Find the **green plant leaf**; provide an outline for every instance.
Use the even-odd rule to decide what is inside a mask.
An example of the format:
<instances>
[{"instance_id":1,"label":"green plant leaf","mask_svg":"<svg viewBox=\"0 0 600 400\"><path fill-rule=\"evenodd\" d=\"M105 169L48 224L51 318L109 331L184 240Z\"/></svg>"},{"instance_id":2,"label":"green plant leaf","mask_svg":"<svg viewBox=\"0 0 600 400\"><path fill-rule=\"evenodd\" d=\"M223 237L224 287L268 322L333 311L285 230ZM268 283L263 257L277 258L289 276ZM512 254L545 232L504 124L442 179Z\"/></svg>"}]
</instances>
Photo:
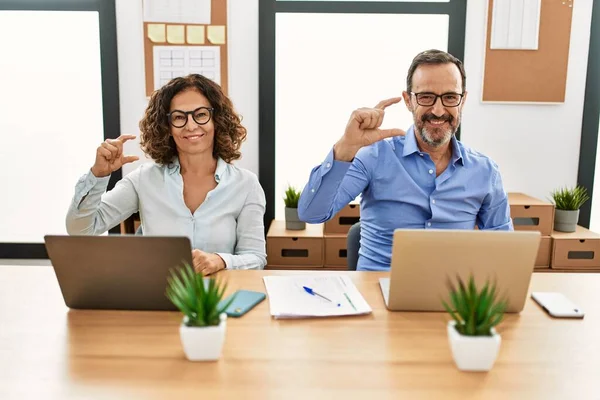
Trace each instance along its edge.
<instances>
[{"instance_id":1,"label":"green plant leaf","mask_svg":"<svg viewBox=\"0 0 600 400\"><path fill-rule=\"evenodd\" d=\"M298 208L298 204L301 194L301 192L297 190L293 187L289 185L285 192L284 202L286 207L291 208Z\"/></svg>"},{"instance_id":2,"label":"green plant leaf","mask_svg":"<svg viewBox=\"0 0 600 400\"><path fill-rule=\"evenodd\" d=\"M182 280L174 271L171 271L171 277L168 281L168 292L172 295L168 297L173 301L174 298L177 302L176 306L188 317L193 317L193 303L188 300L187 292L184 284ZM183 271L180 271L180 275L184 273Z\"/></svg>"},{"instance_id":3,"label":"green plant leaf","mask_svg":"<svg viewBox=\"0 0 600 400\"><path fill-rule=\"evenodd\" d=\"M579 210L584 203L590 199L586 188L582 186L576 186L572 188L565 187L557 189L551 192L552 200L558 210Z\"/></svg>"},{"instance_id":4,"label":"green plant leaf","mask_svg":"<svg viewBox=\"0 0 600 400\"><path fill-rule=\"evenodd\" d=\"M207 286L205 286L204 279L201 274L197 274L191 266L184 262L182 267L178 267L176 271L171 271L171 275L167 280L166 296L186 317L186 324L189 326L205 326L218 325L220 321L221 308L219 304L223 295L226 284L219 281L214 277L209 278Z\"/></svg>"},{"instance_id":5,"label":"green plant leaf","mask_svg":"<svg viewBox=\"0 0 600 400\"><path fill-rule=\"evenodd\" d=\"M464 302L464 297L460 295L461 294L455 292L451 292L450 295L454 308L462 319L462 322L464 322L464 318L463 317L467 314L467 310L466 305Z\"/></svg>"},{"instance_id":6,"label":"green plant leaf","mask_svg":"<svg viewBox=\"0 0 600 400\"><path fill-rule=\"evenodd\" d=\"M450 308L446 302L442 300L442 303L444 307L446 310L457 324L457 325L461 324L461 322L460 318L457 313Z\"/></svg>"},{"instance_id":7,"label":"green plant leaf","mask_svg":"<svg viewBox=\"0 0 600 400\"><path fill-rule=\"evenodd\" d=\"M478 289L472 273L467 282L463 281L460 276L456 277L457 286L448 280L449 296L451 306L442 298L442 303L444 308L456 323L456 328L458 332L464 335L479 336L491 334L491 328L500 323L502 319L507 306L507 302L497 300L497 291L496 284L486 281L481 290Z\"/></svg>"}]
</instances>

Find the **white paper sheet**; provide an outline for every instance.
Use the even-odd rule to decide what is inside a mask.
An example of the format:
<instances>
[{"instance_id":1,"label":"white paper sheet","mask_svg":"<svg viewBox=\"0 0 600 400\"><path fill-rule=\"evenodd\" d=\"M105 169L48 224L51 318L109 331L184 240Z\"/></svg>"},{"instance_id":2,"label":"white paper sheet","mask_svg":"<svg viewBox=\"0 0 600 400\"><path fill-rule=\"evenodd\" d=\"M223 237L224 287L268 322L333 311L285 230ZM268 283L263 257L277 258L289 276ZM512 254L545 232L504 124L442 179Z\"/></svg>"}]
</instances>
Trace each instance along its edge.
<instances>
[{"instance_id":1,"label":"white paper sheet","mask_svg":"<svg viewBox=\"0 0 600 400\"><path fill-rule=\"evenodd\" d=\"M143 0L143 13L145 22L185 23L196 24L211 24L211 0Z\"/></svg>"},{"instance_id":2,"label":"white paper sheet","mask_svg":"<svg viewBox=\"0 0 600 400\"><path fill-rule=\"evenodd\" d=\"M537 50L539 45L539 39L541 4L541 0L495 0L493 5L492 14L492 23L490 49Z\"/></svg>"},{"instance_id":3,"label":"white paper sheet","mask_svg":"<svg viewBox=\"0 0 600 400\"><path fill-rule=\"evenodd\" d=\"M267 276L263 278L269 299L271 315L277 318L294 318L337 316L368 314L373 311L348 276L340 275L295 275L293 276ZM304 290L303 286L309 287L318 293L328 298L331 302L320 297L309 294Z\"/></svg>"},{"instance_id":4,"label":"white paper sheet","mask_svg":"<svg viewBox=\"0 0 600 400\"><path fill-rule=\"evenodd\" d=\"M173 78L193 73L201 74L221 85L220 66L220 46L154 46L153 54L154 60L154 89L157 90Z\"/></svg>"}]
</instances>

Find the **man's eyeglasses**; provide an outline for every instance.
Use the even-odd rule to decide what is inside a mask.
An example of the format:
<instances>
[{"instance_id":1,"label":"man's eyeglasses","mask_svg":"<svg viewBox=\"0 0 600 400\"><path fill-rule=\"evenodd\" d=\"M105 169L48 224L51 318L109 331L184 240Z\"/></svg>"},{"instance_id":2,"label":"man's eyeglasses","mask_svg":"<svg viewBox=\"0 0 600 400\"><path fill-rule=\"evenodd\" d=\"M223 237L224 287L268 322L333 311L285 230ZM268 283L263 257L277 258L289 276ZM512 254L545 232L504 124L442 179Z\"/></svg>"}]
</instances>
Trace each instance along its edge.
<instances>
[{"instance_id":1,"label":"man's eyeglasses","mask_svg":"<svg viewBox=\"0 0 600 400\"><path fill-rule=\"evenodd\" d=\"M211 118L214 108L200 107L194 110L185 112L179 110L175 110L167 114L169 122L173 127L178 128L183 128L187 124L188 120L188 115L192 115L192 117L196 124L203 125L209 122Z\"/></svg>"},{"instance_id":2,"label":"man's eyeglasses","mask_svg":"<svg viewBox=\"0 0 600 400\"><path fill-rule=\"evenodd\" d=\"M441 100L444 107L456 107L460 105L462 101L463 94L455 93L445 93L441 95L438 95L434 93L426 92L417 93L411 92L416 98L417 104L421 106L432 106L436 103L438 96Z\"/></svg>"}]
</instances>

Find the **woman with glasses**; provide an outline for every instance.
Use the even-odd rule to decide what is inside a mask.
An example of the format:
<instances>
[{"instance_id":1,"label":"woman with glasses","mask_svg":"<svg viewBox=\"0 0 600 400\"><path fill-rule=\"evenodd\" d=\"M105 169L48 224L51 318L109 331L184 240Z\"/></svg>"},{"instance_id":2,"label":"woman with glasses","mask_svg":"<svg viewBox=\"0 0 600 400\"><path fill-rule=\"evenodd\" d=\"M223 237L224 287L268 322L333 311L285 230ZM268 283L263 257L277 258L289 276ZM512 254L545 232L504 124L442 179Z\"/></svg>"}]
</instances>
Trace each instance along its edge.
<instances>
[{"instance_id":1,"label":"woman with glasses","mask_svg":"<svg viewBox=\"0 0 600 400\"><path fill-rule=\"evenodd\" d=\"M69 234L102 234L136 212L140 213L143 233L149 235L173 235L190 237L193 248L193 260L196 271L206 275L225 269L262 269L266 263L263 217L266 203L264 192L255 174L230 163L242 157L239 149L246 136L246 131L230 100L214 82L200 75L193 74L172 80L152 95L144 116L140 123L142 151L155 162L143 164L120 180L111 191L106 192L110 174L138 157L123 154L123 144L136 136L124 135L115 140L108 139L97 148L95 162L90 171L77 182L75 195L67 215L67 229Z\"/></svg>"}]
</instances>

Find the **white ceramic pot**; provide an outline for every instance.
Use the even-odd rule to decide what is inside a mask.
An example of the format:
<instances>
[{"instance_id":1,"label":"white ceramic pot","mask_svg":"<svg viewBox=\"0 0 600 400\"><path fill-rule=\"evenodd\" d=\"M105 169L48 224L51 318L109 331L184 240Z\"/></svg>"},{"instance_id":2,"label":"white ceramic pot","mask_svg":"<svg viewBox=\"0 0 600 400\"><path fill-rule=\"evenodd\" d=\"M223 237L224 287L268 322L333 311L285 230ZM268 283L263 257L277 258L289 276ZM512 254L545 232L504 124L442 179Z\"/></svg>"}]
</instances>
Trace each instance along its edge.
<instances>
[{"instance_id":1,"label":"white ceramic pot","mask_svg":"<svg viewBox=\"0 0 600 400\"><path fill-rule=\"evenodd\" d=\"M220 322L218 326L204 327L192 327L186 326L183 322L180 326L180 337L185 354L188 360L193 361L214 361L220 358L225 338L226 328L226 323L227 315L223 312L220 316Z\"/></svg>"},{"instance_id":2,"label":"white ceramic pot","mask_svg":"<svg viewBox=\"0 0 600 400\"><path fill-rule=\"evenodd\" d=\"M455 363L459 370L466 371L489 371L493 366L498 355L501 342L501 336L492 328L492 336L463 336L455 329L456 321L449 321L447 328L449 341Z\"/></svg>"}]
</instances>

